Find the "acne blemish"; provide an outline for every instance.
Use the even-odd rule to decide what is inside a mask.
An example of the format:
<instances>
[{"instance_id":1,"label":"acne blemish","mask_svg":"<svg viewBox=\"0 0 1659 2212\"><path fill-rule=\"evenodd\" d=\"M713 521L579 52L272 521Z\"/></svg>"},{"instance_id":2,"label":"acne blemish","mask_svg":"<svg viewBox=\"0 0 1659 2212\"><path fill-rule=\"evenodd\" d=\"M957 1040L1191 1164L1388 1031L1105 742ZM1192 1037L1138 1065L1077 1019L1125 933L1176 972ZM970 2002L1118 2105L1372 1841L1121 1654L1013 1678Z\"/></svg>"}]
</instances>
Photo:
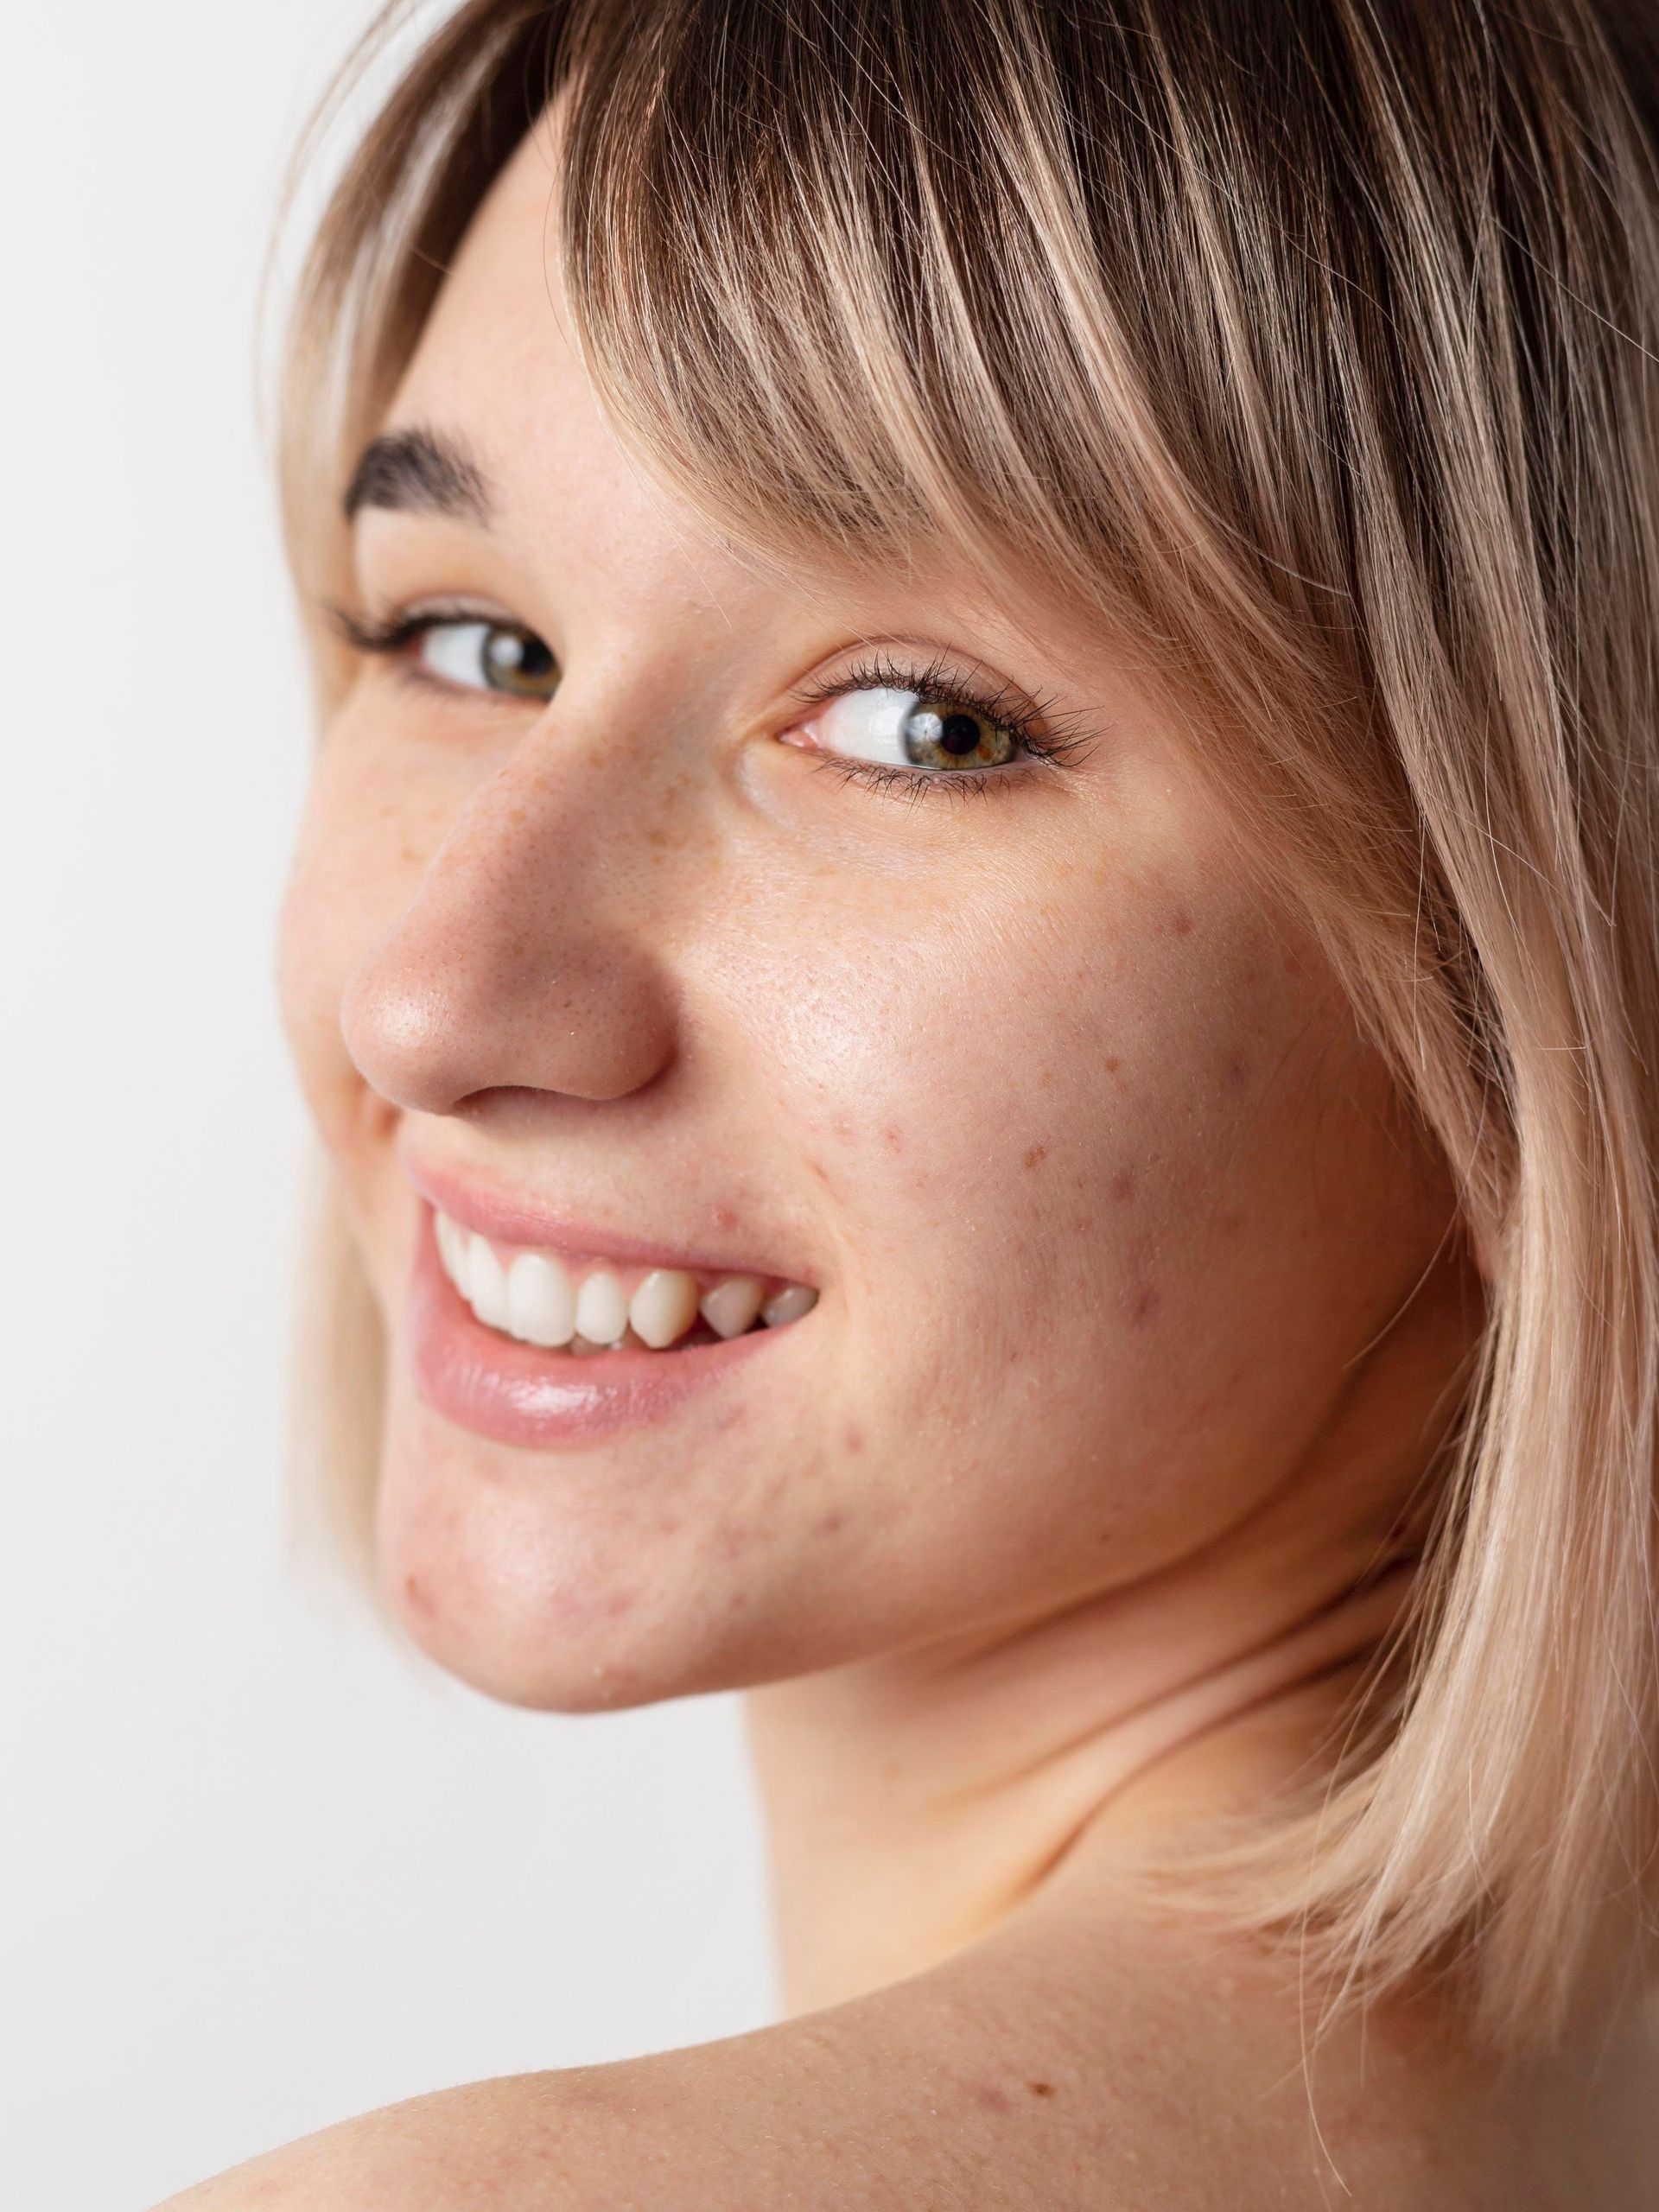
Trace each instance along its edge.
<instances>
[{"instance_id":1,"label":"acne blemish","mask_svg":"<svg viewBox=\"0 0 1659 2212\"><path fill-rule=\"evenodd\" d=\"M884 1140L888 1147L897 1154L904 1151L904 1139L901 1132L897 1128L888 1128L884 1132Z\"/></svg>"},{"instance_id":2,"label":"acne blemish","mask_svg":"<svg viewBox=\"0 0 1659 2212\"><path fill-rule=\"evenodd\" d=\"M1130 1296L1128 1306L1128 1319L1133 1325L1143 1325L1157 1310L1160 1301L1160 1293L1154 1284L1141 1283L1135 1287Z\"/></svg>"},{"instance_id":3,"label":"acne blemish","mask_svg":"<svg viewBox=\"0 0 1659 2212\"><path fill-rule=\"evenodd\" d=\"M1128 1202L1135 1196L1135 1179L1133 1169L1125 1167L1116 1171L1111 1179L1109 1186L1110 1195L1114 1201L1121 1203Z\"/></svg>"},{"instance_id":4,"label":"acne blemish","mask_svg":"<svg viewBox=\"0 0 1659 2212\"><path fill-rule=\"evenodd\" d=\"M830 1510L821 1516L813 1523L813 1535L823 1537L830 1537L839 1534L844 1524L844 1516L839 1510Z\"/></svg>"},{"instance_id":5,"label":"acne blemish","mask_svg":"<svg viewBox=\"0 0 1659 2212\"><path fill-rule=\"evenodd\" d=\"M845 1427L843 1440L845 1449L849 1455L857 1456L864 1452L865 1440L862 1432L855 1424L849 1422Z\"/></svg>"},{"instance_id":6,"label":"acne blemish","mask_svg":"<svg viewBox=\"0 0 1659 2212\"><path fill-rule=\"evenodd\" d=\"M1169 920L1170 932L1178 937L1185 936L1192 931L1194 925L1193 920L1185 909L1178 907L1172 912Z\"/></svg>"},{"instance_id":7,"label":"acne blemish","mask_svg":"<svg viewBox=\"0 0 1659 2212\"><path fill-rule=\"evenodd\" d=\"M1224 1078L1230 1090L1243 1090L1248 1084L1249 1071L1248 1062L1239 1054L1230 1055L1224 1065Z\"/></svg>"},{"instance_id":8,"label":"acne blemish","mask_svg":"<svg viewBox=\"0 0 1659 2212\"><path fill-rule=\"evenodd\" d=\"M1028 1171L1035 1170L1048 1157L1048 1149L1046 1145L1037 1144L1027 1150L1023 1156L1024 1167Z\"/></svg>"},{"instance_id":9,"label":"acne blemish","mask_svg":"<svg viewBox=\"0 0 1659 2212\"><path fill-rule=\"evenodd\" d=\"M716 1205L715 1212L715 1225L724 1232L728 1232L737 1226L737 1217L734 1210L723 1205Z\"/></svg>"},{"instance_id":10,"label":"acne blemish","mask_svg":"<svg viewBox=\"0 0 1659 2212\"><path fill-rule=\"evenodd\" d=\"M1007 2113L1014 2108L1012 2100L1005 2090L993 2083L976 2082L972 2085L971 2093L974 2101L983 2108L1001 2113Z\"/></svg>"}]
</instances>

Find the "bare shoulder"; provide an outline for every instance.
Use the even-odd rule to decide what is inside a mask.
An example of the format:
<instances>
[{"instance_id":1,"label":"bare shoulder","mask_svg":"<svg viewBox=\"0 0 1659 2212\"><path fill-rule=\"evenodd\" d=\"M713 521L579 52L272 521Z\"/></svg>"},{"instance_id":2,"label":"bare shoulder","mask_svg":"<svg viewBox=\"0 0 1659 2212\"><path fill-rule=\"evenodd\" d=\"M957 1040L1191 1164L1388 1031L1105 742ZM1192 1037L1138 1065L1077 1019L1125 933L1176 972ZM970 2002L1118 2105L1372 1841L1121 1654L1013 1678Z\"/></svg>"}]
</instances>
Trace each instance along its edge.
<instances>
[{"instance_id":1,"label":"bare shoulder","mask_svg":"<svg viewBox=\"0 0 1659 2212\"><path fill-rule=\"evenodd\" d=\"M519 2212L889 2212L897 2205L1015 2212L1288 2212L1355 2204L1383 2212L1635 2212L1633 2167L1654 2145L1618 2143L1630 2088L1602 2059L1596 2082L1504 2078L1484 2069L1432 2028L1396 2020L1325 2043L1313 2063L1278 1969L1252 1953L1057 1911L1020 1919L938 1967L868 1996L749 2034L636 2061L496 2080L420 2098L331 2128L172 2200L171 2212L449 2212L471 2202Z\"/></svg>"}]
</instances>

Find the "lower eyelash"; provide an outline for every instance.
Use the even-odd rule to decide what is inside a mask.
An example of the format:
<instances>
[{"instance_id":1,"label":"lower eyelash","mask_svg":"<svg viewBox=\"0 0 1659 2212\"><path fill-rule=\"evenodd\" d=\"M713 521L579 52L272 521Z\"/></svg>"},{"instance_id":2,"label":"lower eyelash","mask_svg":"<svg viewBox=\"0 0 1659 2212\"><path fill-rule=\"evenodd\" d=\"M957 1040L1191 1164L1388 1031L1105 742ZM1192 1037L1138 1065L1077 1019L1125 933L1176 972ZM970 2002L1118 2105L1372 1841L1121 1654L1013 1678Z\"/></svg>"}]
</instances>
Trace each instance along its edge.
<instances>
[{"instance_id":1,"label":"lower eyelash","mask_svg":"<svg viewBox=\"0 0 1659 2212\"><path fill-rule=\"evenodd\" d=\"M909 804L938 794L962 799L988 797L996 790L1007 794L1015 786L1027 783L1035 771L1048 764L1039 753L1026 763L988 769L938 771L859 760L825 753L811 760L815 773L831 772L846 784L855 784Z\"/></svg>"}]
</instances>

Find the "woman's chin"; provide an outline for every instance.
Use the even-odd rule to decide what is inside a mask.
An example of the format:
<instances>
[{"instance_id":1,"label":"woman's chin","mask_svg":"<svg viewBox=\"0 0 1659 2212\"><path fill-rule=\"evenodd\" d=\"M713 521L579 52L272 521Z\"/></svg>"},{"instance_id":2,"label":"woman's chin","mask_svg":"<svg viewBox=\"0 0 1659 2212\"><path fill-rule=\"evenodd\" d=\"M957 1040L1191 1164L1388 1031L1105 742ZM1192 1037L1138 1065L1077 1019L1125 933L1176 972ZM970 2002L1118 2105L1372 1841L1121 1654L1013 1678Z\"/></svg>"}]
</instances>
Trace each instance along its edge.
<instances>
[{"instance_id":1,"label":"woman's chin","mask_svg":"<svg viewBox=\"0 0 1659 2212\"><path fill-rule=\"evenodd\" d=\"M767 1678L774 1670L753 1633L745 1595L721 1584L694 1531L660 1498L646 1504L622 1482L602 1500L594 1494L605 1470L550 1455L539 1465L534 1455L462 1436L417 1403L404 1403L388 1423L377 1509L377 1573L386 1607L413 1643L442 1669L486 1695L510 1705L568 1713L616 1709Z\"/></svg>"}]
</instances>

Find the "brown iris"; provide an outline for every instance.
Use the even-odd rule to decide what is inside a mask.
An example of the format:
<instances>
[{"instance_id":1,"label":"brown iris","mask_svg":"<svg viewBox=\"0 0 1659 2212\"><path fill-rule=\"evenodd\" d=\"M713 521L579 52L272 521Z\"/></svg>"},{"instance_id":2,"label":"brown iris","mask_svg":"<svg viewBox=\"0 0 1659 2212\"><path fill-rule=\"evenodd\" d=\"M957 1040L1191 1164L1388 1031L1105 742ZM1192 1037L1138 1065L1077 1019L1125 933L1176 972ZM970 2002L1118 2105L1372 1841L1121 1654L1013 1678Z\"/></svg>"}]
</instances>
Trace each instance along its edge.
<instances>
[{"instance_id":1,"label":"brown iris","mask_svg":"<svg viewBox=\"0 0 1659 2212\"><path fill-rule=\"evenodd\" d=\"M558 666L550 649L536 633L515 625L491 624L483 642L481 658L486 682L492 689L524 696L543 698L550 696L557 683Z\"/></svg>"},{"instance_id":2,"label":"brown iris","mask_svg":"<svg viewBox=\"0 0 1659 2212\"><path fill-rule=\"evenodd\" d=\"M902 739L906 759L914 766L939 769L995 767L1007 764L1014 757L1017 744L1011 732L986 715L945 701L921 700L911 709L905 721Z\"/></svg>"}]
</instances>

